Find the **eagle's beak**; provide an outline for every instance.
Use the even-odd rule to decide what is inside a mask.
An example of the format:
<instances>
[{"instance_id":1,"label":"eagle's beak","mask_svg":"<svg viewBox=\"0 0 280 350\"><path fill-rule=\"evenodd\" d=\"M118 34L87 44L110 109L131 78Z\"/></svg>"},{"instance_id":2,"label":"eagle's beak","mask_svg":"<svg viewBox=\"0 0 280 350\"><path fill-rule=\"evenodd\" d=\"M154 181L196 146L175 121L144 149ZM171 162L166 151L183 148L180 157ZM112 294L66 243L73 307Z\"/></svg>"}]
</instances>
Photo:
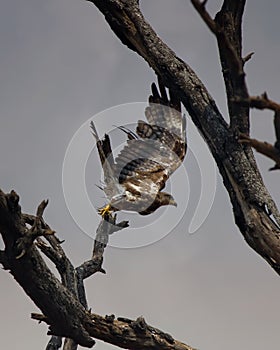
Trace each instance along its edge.
<instances>
[{"instance_id":1,"label":"eagle's beak","mask_svg":"<svg viewBox=\"0 0 280 350\"><path fill-rule=\"evenodd\" d=\"M172 200L171 198L169 204L174 206L177 207L177 203L174 199L173 197Z\"/></svg>"}]
</instances>

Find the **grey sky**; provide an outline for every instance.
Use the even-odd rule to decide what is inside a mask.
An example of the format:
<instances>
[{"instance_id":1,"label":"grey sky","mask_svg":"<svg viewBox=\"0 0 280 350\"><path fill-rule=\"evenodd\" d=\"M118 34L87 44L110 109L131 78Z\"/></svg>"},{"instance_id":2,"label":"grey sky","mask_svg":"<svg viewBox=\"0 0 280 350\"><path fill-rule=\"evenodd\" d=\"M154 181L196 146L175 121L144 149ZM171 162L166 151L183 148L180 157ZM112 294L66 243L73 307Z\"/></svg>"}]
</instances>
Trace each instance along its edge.
<instances>
[{"instance_id":1,"label":"grey sky","mask_svg":"<svg viewBox=\"0 0 280 350\"><path fill-rule=\"evenodd\" d=\"M85 121L105 109L124 103L146 101L154 75L144 61L120 43L95 7L86 1L65 0L55 1L16 0L0 2L0 75L1 125L0 129L1 189L7 191L14 189L20 194L23 211L34 213L41 199L49 198L50 202L45 218L61 239L65 239L64 247L75 265L90 257L92 240L77 227L69 213L64 200L62 188L62 165L66 149L73 135ZM106 275L97 275L86 282L89 304L93 311L104 315L109 314L134 318L143 315L148 322L197 348L208 350L245 348L257 350L279 347L279 279L270 267L246 245L234 222L228 197L219 176L215 200L207 220L193 236L187 230L197 203L200 183L196 182L198 167L190 155L185 165L190 177L191 189L189 206L183 218L173 232L155 244L136 249L121 249L108 247L105 254ZM215 39L187 0L143 0L141 4L145 14L159 34L173 49L195 69L226 116L226 108ZM244 22L244 55L254 50L255 54L246 67L249 90L254 95L267 91L270 97L279 101L279 68L280 46L278 24L280 9L279 1L248 1ZM0 302L1 306L0 329L2 349L42 350L47 342L46 327L31 320L29 315L37 309L6 271L0 271ZM252 111L252 133L257 138L274 142L272 113ZM266 183L279 206L279 172L266 172L273 162L261 156L256 156ZM90 189L91 166L96 158L92 155L87 166L87 184ZM214 14L219 1L209 0L210 12ZM95 349L104 350L114 348L99 341ZM93 172L92 186L99 182L97 167ZM159 221L157 230L164 230L164 221ZM132 116L132 123L140 118Z\"/></svg>"}]
</instances>

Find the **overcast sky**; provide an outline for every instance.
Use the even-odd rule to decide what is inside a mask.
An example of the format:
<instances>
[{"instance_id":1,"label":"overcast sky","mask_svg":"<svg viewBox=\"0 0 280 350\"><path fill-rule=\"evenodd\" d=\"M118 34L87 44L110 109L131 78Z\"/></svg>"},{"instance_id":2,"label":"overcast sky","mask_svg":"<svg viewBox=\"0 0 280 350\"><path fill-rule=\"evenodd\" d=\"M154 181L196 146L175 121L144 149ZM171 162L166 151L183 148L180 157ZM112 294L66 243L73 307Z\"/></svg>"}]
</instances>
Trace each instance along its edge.
<instances>
[{"instance_id":1,"label":"overcast sky","mask_svg":"<svg viewBox=\"0 0 280 350\"><path fill-rule=\"evenodd\" d=\"M80 209L85 213L87 204L81 200L79 188L75 182L68 198L75 199L78 207L70 214L63 195L62 172L66 151L75 133L87 129L88 121L93 118L101 132L110 131L116 143L124 137L112 127L127 122L134 123L142 117L142 105L134 104L131 119L125 120L128 106L120 112L120 107L104 112L109 108L122 104L146 101L155 75L143 60L123 46L110 30L103 17L92 4L81 0L40 1L30 0L0 1L0 77L1 125L0 129L1 189L7 191L14 189L20 194L23 211L33 214L42 199L49 198L50 203L46 211L46 220L64 241L64 248L75 265L89 258L91 253L92 239L79 222ZM150 324L171 334L175 338L202 350L235 349L239 348L259 350L279 347L280 282L278 277L265 261L247 246L235 225L228 196L218 174L214 201L208 216L196 232L190 234L189 226L196 210L206 172L201 173L200 169L209 159L202 140L195 135L192 123L189 119L190 151L181 170L170 185L180 206L147 218L130 215L132 227L119 233L106 250L104 264L107 274L94 276L86 282L89 305L94 312L134 318L143 315ZM142 0L141 4L144 14L167 44L196 71L227 118L225 98L215 39L187 0ZM253 50L255 54L246 67L247 79L250 92L253 96L267 90L270 97L279 101L279 67L280 47L278 22L280 10L279 1L248 1L244 19L244 56ZM43 350L48 340L46 325L39 325L30 319L30 313L38 310L6 271L0 270L1 349ZM100 181L100 170L95 148L86 163L86 185L93 208L105 203L95 186ZM259 139L274 142L273 113L251 111L252 134ZM279 206L279 172L267 172L274 163L261 156L257 157L264 179ZM97 214L92 210L92 223L87 216L84 221L94 230L98 222ZM73 163L65 181L71 181L71 176L79 174L80 168ZM221 1L209 0L209 11L214 14ZM99 341L95 348L101 350L115 348ZM206 185L212 190L216 185L212 179ZM79 160L79 148L70 153ZM183 204L189 195L188 207Z\"/></svg>"}]
</instances>

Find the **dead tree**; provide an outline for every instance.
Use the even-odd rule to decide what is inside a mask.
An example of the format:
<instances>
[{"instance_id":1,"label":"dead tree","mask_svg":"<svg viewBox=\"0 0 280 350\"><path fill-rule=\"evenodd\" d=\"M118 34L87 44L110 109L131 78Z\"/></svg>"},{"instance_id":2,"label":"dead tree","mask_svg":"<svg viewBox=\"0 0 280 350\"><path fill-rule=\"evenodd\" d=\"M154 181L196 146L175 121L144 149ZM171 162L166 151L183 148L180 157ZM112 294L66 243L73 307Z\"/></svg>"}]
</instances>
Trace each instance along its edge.
<instances>
[{"instance_id":1,"label":"dead tree","mask_svg":"<svg viewBox=\"0 0 280 350\"><path fill-rule=\"evenodd\" d=\"M242 34L241 27L245 1L224 0L220 11L212 19L206 9L206 1L190 0L217 40L226 92L230 124L226 122L212 97L194 71L184 62L160 39L141 13L138 0L90 0L104 15L112 30L124 44L144 58L166 86L175 91L208 145L216 162L232 204L235 221L248 244L269 263L276 272L280 274L280 215L270 195L265 187L258 169L250 146L256 147L256 143L250 139L249 111L251 107L272 109L277 113L279 107L272 108L273 102L269 105L259 104L249 95L245 80L244 66L252 54L242 57ZM94 245L92 257L80 266L74 267L62 248L60 242L55 233L43 219L43 213L47 205L46 200L40 204L35 216L22 213L19 203L19 196L13 191L7 194L0 191L0 231L6 248L0 252L0 261L4 268L10 272L28 295L41 310L43 314L31 314L34 319L49 324L49 334L53 336L47 346L48 350L59 349L65 337L63 349L76 349L78 344L85 347L94 346L94 338L128 349L178 349L192 349L191 347L176 340L170 335L148 325L142 317L134 321L129 319L117 318L113 315L103 317L93 313L88 309L83 281L96 272L104 272L102 267L103 253L111 233L127 226L127 222L116 223L116 217L101 220ZM61 277L60 282L46 265L41 253L48 257L55 265ZM264 96L262 103L268 101ZM272 158L279 164L277 158Z\"/></svg>"},{"instance_id":2,"label":"dead tree","mask_svg":"<svg viewBox=\"0 0 280 350\"><path fill-rule=\"evenodd\" d=\"M273 200L265 187L258 169L249 143L240 143L240 134L249 136L250 128L249 117L250 107L257 106L252 104L247 88L244 70L245 63L251 58L252 54L242 57L242 18L246 1L224 0L222 7L213 20L206 9L206 1L190 0L206 24L216 37L218 46L227 98L228 111L230 118L230 124L226 123L215 102L201 81L192 69L184 62L160 39L141 13L138 0L114 0L108 1L90 0L104 15L112 30L126 46L140 55L162 79L165 85L175 91L187 110L190 116L207 143L215 160L232 204L235 221L245 239L250 246L267 261L279 275L280 269L280 245L279 240L280 214Z\"/></svg>"}]
</instances>

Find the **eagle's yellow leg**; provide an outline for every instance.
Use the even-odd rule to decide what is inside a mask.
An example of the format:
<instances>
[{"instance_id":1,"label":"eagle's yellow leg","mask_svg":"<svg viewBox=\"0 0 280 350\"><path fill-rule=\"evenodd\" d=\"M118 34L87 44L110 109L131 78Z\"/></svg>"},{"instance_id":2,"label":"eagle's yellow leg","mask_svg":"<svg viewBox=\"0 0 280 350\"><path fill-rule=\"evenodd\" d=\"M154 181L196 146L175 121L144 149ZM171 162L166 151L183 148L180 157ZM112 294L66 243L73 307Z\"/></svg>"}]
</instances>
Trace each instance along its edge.
<instances>
[{"instance_id":1,"label":"eagle's yellow leg","mask_svg":"<svg viewBox=\"0 0 280 350\"><path fill-rule=\"evenodd\" d=\"M104 207L98 209L98 213L104 218L106 214L111 215L112 209L110 204L109 204Z\"/></svg>"}]
</instances>

